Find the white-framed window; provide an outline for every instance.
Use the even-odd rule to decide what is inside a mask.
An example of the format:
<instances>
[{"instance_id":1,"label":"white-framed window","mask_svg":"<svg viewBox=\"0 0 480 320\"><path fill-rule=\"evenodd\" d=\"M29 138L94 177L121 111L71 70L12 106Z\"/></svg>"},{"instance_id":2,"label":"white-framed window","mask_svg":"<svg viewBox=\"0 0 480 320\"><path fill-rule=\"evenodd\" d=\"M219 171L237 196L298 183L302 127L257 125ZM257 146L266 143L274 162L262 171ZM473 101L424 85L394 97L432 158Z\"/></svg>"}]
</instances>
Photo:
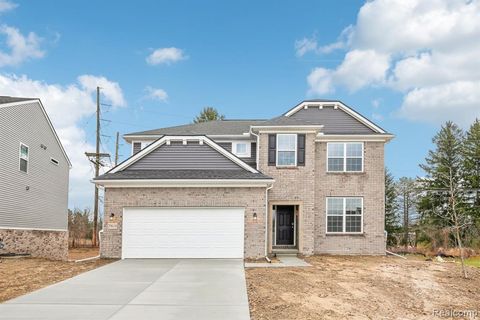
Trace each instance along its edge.
<instances>
[{"instance_id":1,"label":"white-framed window","mask_svg":"<svg viewBox=\"0 0 480 320\"><path fill-rule=\"evenodd\" d=\"M232 142L232 153L241 158L247 158L251 157L251 144L250 142L242 141L234 141L236 142Z\"/></svg>"},{"instance_id":2,"label":"white-framed window","mask_svg":"<svg viewBox=\"0 0 480 320\"><path fill-rule=\"evenodd\" d=\"M276 153L277 151L276 158L276 166L296 166L297 162L297 134L277 134L276 138Z\"/></svg>"},{"instance_id":3,"label":"white-framed window","mask_svg":"<svg viewBox=\"0 0 480 320\"><path fill-rule=\"evenodd\" d=\"M28 173L29 153L29 147L26 145L22 143L20 143L19 154L19 170L23 172Z\"/></svg>"},{"instance_id":4,"label":"white-framed window","mask_svg":"<svg viewBox=\"0 0 480 320\"><path fill-rule=\"evenodd\" d=\"M134 154L136 149L139 148L140 148L139 151L143 150L146 147L152 143L154 141L133 141L131 145L132 147L132 155Z\"/></svg>"},{"instance_id":5,"label":"white-framed window","mask_svg":"<svg viewBox=\"0 0 480 320\"><path fill-rule=\"evenodd\" d=\"M326 197L326 233L363 233L363 197Z\"/></svg>"},{"instance_id":6,"label":"white-framed window","mask_svg":"<svg viewBox=\"0 0 480 320\"><path fill-rule=\"evenodd\" d=\"M363 164L364 144L361 142L328 142L327 145L327 172L363 172Z\"/></svg>"}]
</instances>

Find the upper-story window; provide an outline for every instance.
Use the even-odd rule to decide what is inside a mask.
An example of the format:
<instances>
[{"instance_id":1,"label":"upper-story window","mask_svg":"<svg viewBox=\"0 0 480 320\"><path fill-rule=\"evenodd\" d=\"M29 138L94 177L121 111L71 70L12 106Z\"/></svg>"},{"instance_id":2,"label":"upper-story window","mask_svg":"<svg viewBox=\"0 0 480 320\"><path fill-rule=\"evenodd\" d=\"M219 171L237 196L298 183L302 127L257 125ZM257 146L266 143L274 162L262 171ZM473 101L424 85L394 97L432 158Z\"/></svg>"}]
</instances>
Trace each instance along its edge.
<instances>
[{"instance_id":1,"label":"upper-story window","mask_svg":"<svg viewBox=\"0 0 480 320\"><path fill-rule=\"evenodd\" d=\"M22 143L20 143L19 158L19 170L26 173L28 172L29 152L29 147L26 145Z\"/></svg>"},{"instance_id":2,"label":"upper-story window","mask_svg":"<svg viewBox=\"0 0 480 320\"><path fill-rule=\"evenodd\" d=\"M327 172L363 172L363 142L344 142L340 143L334 142L336 143L327 143Z\"/></svg>"},{"instance_id":3,"label":"upper-story window","mask_svg":"<svg viewBox=\"0 0 480 320\"><path fill-rule=\"evenodd\" d=\"M277 153L276 157L277 161L277 166L296 166L297 156L297 134L277 134L277 144L276 149Z\"/></svg>"},{"instance_id":4,"label":"upper-story window","mask_svg":"<svg viewBox=\"0 0 480 320\"><path fill-rule=\"evenodd\" d=\"M242 158L246 158L251 157L251 143L242 141L243 142L237 141L239 142L232 142L232 153L233 153L237 156Z\"/></svg>"}]
</instances>

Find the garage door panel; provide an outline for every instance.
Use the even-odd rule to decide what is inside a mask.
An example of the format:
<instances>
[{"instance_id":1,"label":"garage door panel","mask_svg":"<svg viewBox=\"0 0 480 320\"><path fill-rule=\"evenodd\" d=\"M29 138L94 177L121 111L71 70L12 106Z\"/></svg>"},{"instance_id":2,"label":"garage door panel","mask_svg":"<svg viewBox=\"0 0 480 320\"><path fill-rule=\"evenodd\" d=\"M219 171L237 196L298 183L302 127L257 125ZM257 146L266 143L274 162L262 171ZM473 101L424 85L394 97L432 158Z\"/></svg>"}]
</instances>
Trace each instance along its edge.
<instances>
[{"instance_id":1,"label":"garage door panel","mask_svg":"<svg viewBox=\"0 0 480 320\"><path fill-rule=\"evenodd\" d=\"M123 217L122 258L243 258L244 229L244 209L238 208L125 208Z\"/></svg>"}]
</instances>

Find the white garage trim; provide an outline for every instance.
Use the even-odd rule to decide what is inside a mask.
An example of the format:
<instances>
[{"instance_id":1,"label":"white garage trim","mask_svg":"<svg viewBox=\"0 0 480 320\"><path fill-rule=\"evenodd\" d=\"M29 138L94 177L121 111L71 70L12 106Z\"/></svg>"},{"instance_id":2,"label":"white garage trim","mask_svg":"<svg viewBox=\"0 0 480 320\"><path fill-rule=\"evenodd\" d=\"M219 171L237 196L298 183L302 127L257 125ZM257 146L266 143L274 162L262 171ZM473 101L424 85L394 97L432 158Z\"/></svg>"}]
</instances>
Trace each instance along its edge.
<instances>
[{"instance_id":1,"label":"white garage trim","mask_svg":"<svg viewBox=\"0 0 480 320\"><path fill-rule=\"evenodd\" d=\"M236 207L129 207L123 209L122 230L122 259L127 258L244 258L244 221L245 209Z\"/></svg>"}]
</instances>

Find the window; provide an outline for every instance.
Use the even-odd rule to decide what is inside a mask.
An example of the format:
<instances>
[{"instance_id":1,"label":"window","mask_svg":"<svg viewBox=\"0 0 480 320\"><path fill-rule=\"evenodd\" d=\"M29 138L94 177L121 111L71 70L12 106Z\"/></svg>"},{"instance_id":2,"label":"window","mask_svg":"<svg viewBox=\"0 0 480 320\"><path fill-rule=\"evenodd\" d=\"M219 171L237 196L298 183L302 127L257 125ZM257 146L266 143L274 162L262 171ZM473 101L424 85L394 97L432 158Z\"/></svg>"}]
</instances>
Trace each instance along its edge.
<instances>
[{"instance_id":1,"label":"window","mask_svg":"<svg viewBox=\"0 0 480 320\"><path fill-rule=\"evenodd\" d=\"M243 157L246 158L251 157L251 143L249 142L232 142L232 153L239 157Z\"/></svg>"},{"instance_id":2,"label":"window","mask_svg":"<svg viewBox=\"0 0 480 320\"><path fill-rule=\"evenodd\" d=\"M50 158L50 160L53 164L58 165L59 165L59 161L53 158Z\"/></svg>"},{"instance_id":3,"label":"window","mask_svg":"<svg viewBox=\"0 0 480 320\"><path fill-rule=\"evenodd\" d=\"M20 171L27 173L28 171L29 151L29 147L22 143L20 143L19 160L19 167Z\"/></svg>"},{"instance_id":4,"label":"window","mask_svg":"<svg viewBox=\"0 0 480 320\"><path fill-rule=\"evenodd\" d=\"M327 172L363 172L363 143L359 142L349 142L347 143L327 143Z\"/></svg>"},{"instance_id":5,"label":"window","mask_svg":"<svg viewBox=\"0 0 480 320\"><path fill-rule=\"evenodd\" d=\"M327 197L327 233L363 233L363 198L357 197Z\"/></svg>"},{"instance_id":6,"label":"window","mask_svg":"<svg viewBox=\"0 0 480 320\"><path fill-rule=\"evenodd\" d=\"M297 142L297 134L277 134L277 166L296 166L297 154L296 156Z\"/></svg>"}]
</instances>

